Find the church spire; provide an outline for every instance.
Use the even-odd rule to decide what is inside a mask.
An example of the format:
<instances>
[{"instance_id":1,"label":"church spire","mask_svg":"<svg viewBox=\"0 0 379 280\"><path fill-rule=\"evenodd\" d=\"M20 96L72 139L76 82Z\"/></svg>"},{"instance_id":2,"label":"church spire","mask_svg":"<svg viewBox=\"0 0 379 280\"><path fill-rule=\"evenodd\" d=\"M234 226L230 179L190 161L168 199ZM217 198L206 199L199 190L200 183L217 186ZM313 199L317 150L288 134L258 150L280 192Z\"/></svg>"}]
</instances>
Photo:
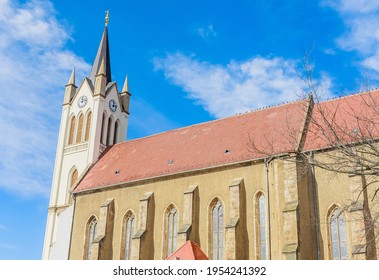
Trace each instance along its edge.
<instances>
[{"instance_id":1,"label":"church spire","mask_svg":"<svg viewBox=\"0 0 379 280\"><path fill-rule=\"evenodd\" d=\"M98 50L89 76L90 80L94 83L95 81L96 73L97 75L102 62L104 59L104 72L107 78L107 83L108 83L112 81L111 75L110 58L109 48L108 37L108 29L107 27L109 19L109 13L107 10L106 14L106 18L105 20L106 24L104 30Z\"/></svg>"}]
</instances>

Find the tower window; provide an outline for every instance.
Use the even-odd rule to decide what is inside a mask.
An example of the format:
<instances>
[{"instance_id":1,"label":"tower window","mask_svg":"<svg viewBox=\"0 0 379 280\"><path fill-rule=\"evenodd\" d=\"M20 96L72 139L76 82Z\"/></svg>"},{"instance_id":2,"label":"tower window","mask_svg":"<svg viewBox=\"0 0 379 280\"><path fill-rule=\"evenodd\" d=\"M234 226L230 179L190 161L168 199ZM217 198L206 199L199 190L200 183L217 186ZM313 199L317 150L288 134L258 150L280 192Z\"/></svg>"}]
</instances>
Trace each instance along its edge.
<instances>
[{"instance_id":1,"label":"tower window","mask_svg":"<svg viewBox=\"0 0 379 280\"><path fill-rule=\"evenodd\" d=\"M118 135L119 126L118 119L115 123L114 132L113 144L116 144L117 143Z\"/></svg>"},{"instance_id":2,"label":"tower window","mask_svg":"<svg viewBox=\"0 0 379 280\"><path fill-rule=\"evenodd\" d=\"M76 143L78 143L82 142L82 134L83 130L84 116L85 115L81 114L78 121L78 127L77 132Z\"/></svg>"},{"instance_id":3,"label":"tower window","mask_svg":"<svg viewBox=\"0 0 379 280\"><path fill-rule=\"evenodd\" d=\"M68 143L70 145L74 143L74 139L75 127L76 119L74 116L71 120L70 125L70 129Z\"/></svg>"},{"instance_id":4,"label":"tower window","mask_svg":"<svg viewBox=\"0 0 379 280\"><path fill-rule=\"evenodd\" d=\"M86 127L85 137L85 141L88 141L89 140L90 130L91 124L92 114L90 111L87 116Z\"/></svg>"}]
</instances>

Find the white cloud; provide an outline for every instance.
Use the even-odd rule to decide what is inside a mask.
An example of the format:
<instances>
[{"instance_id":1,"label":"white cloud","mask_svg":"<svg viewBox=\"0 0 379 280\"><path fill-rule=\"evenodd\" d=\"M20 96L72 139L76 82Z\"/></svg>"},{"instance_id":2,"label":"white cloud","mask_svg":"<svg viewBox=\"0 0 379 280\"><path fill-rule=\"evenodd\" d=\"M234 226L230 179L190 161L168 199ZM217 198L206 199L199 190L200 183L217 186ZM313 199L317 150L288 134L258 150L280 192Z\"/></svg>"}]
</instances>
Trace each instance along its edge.
<instances>
[{"instance_id":1,"label":"white cloud","mask_svg":"<svg viewBox=\"0 0 379 280\"><path fill-rule=\"evenodd\" d=\"M12 244L6 243L0 243L0 247L5 249L12 250L18 250L18 247Z\"/></svg>"},{"instance_id":2,"label":"white cloud","mask_svg":"<svg viewBox=\"0 0 379 280\"><path fill-rule=\"evenodd\" d=\"M205 27L201 27L197 29L197 34L205 40L207 40L210 36L214 36L213 37L217 35L212 24L207 24L209 25Z\"/></svg>"},{"instance_id":3,"label":"white cloud","mask_svg":"<svg viewBox=\"0 0 379 280\"><path fill-rule=\"evenodd\" d=\"M216 117L223 117L251 110L252 109L281 103L297 99L303 92L305 87L304 83L300 80L296 71L297 64L296 61L275 57L270 58L256 57L242 62L232 61L227 65L216 65L199 61L193 56L186 56L180 53L170 54L163 58L154 58L154 65L156 70L163 70L165 77L174 84L183 88L190 98L194 100L202 106L212 115ZM324 73L322 78L325 82L323 90L326 95L330 95L331 79Z\"/></svg>"},{"instance_id":4,"label":"white cloud","mask_svg":"<svg viewBox=\"0 0 379 280\"><path fill-rule=\"evenodd\" d=\"M80 57L65 49L65 44L69 38L67 30L57 21L52 4L48 1L42 1L32 0L22 4L18 1L0 0L0 82L2 86L0 104L0 143L1 150L0 165L0 188L19 194L28 195L40 194L48 196L50 190L51 178L53 167L60 114L55 113L60 110L64 91L64 84L68 80L72 67L75 66L80 77L89 71L89 65Z\"/></svg>"},{"instance_id":5,"label":"white cloud","mask_svg":"<svg viewBox=\"0 0 379 280\"><path fill-rule=\"evenodd\" d=\"M378 79L379 69L378 65L379 63L379 0L340 0L336 1L328 0L323 2L323 5L332 8L338 12L346 25L346 32L342 35L336 41L338 47L346 51L356 51L360 56L360 64L365 72L365 74L375 75ZM367 73L368 70L371 73Z\"/></svg>"},{"instance_id":6,"label":"white cloud","mask_svg":"<svg viewBox=\"0 0 379 280\"><path fill-rule=\"evenodd\" d=\"M326 1L322 1L322 5L329 6L336 10L340 12L347 13L352 13L356 14L357 13L361 14L370 13L379 10L379 1L377 0L324 0Z\"/></svg>"}]
</instances>

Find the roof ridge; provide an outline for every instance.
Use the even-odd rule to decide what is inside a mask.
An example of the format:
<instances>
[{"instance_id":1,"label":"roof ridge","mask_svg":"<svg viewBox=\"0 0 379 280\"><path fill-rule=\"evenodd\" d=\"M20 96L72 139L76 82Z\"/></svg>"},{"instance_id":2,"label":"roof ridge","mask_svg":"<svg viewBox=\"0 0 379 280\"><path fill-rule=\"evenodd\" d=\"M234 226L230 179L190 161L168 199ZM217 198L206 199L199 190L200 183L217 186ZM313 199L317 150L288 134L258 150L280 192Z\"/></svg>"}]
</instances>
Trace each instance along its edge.
<instances>
[{"instance_id":1,"label":"roof ridge","mask_svg":"<svg viewBox=\"0 0 379 280\"><path fill-rule=\"evenodd\" d=\"M347 95L342 95L331 97L328 99L320 101L319 103L323 103L330 102L335 100L342 99L354 96L362 95L371 93L379 91L379 88L373 88L371 89L366 90L362 91L359 91L351 93L345 94Z\"/></svg>"}]
</instances>

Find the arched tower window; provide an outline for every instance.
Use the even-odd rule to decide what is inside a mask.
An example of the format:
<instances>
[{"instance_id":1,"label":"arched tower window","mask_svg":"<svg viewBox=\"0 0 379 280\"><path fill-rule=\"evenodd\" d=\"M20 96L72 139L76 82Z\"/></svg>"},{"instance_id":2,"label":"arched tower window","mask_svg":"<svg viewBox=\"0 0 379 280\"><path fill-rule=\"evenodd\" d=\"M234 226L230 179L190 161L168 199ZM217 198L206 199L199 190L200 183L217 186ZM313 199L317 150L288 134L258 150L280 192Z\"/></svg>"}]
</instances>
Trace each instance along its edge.
<instances>
[{"instance_id":1,"label":"arched tower window","mask_svg":"<svg viewBox=\"0 0 379 280\"><path fill-rule=\"evenodd\" d=\"M257 254L257 259L265 260L267 257L267 253L266 232L266 222L265 201L265 197L262 193L258 193L256 197L256 212L255 210L256 216L256 242L257 246L256 250Z\"/></svg>"},{"instance_id":2,"label":"arched tower window","mask_svg":"<svg viewBox=\"0 0 379 280\"><path fill-rule=\"evenodd\" d=\"M80 114L78 121L78 127L77 132L76 143L78 143L82 142L82 134L83 130L84 116L83 114Z\"/></svg>"},{"instance_id":3,"label":"arched tower window","mask_svg":"<svg viewBox=\"0 0 379 280\"><path fill-rule=\"evenodd\" d=\"M83 140L88 141L89 139L90 131L92 116L92 112L89 112L87 116L86 125L85 135L85 139Z\"/></svg>"},{"instance_id":4,"label":"arched tower window","mask_svg":"<svg viewBox=\"0 0 379 280\"><path fill-rule=\"evenodd\" d=\"M118 136L119 126L119 122L120 121L116 120L114 128L113 143L114 144L118 143L117 142Z\"/></svg>"},{"instance_id":5,"label":"arched tower window","mask_svg":"<svg viewBox=\"0 0 379 280\"><path fill-rule=\"evenodd\" d=\"M124 222L123 231L122 254L121 259L130 260L132 256L132 238L134 234L135 222L135 218L134 214L130 211L125 215Z\"/></svg>"},{"instance_id":6,"label":"arched tower window","mask_svg":"<svg viewBox=\"0 0 379 280\"><path fill-rule=\"evenodd\" d=\"M105 143L104 138L105 132L103 131L107 128L105 127L106 125L106 118L107 118L105 113L104 111L102 120L101 133L100 140L101 144L105 145L106 141Z\"/></svg>"},{"instance_id":7,"label":"arched tower window","mask_svg":"<svg viewBox=\"0 0 379 280\"><path fill-rule=\"evenodd\" d=\"M329 218L330 232L330 236L331 254L333 260L339 260L348 259L347 248L346 231L345 220L340 210L337 206L331 213Z\"/></svg>"},{"instance_id":8,"label":"arched tower window","mask_svg":"<svg viewBox=\"0 0 379 280\"><path fill-rule=\"evenodd\" d=\"M165 213L165 226L166 224L165 233L165 257L167 257L172 254L176 250L177 246L178 223L178 216L177 209L173 206L175 205L170 205L167 209Z\"/></svg>"},{"instance_id":9,"label":"arched tower window","mask_svg":"<svg viewBox=\"0 0 379 280\"><path fill-rule=\"evenodd\" d=\"M224 210L220 200L216 199L213 204L211 208L211 247L212 249L211 256L213 260L221 260L223 259L224 237Z\"/></svg>"},{"instance_id":10,"label":"arched tower window","mask_svg":"<svg viewBox=\"0 0 379 280\"><path fill-rule=\"evenodd\" d=\"M95 217L94 217L92 218L91 218L87 225L86 243L85 246L85 259L90 260L92 259L92 245L96 237L97 231L97 221Z\"/></svg>"},{"instance_id":11,"label":"arched tower window","mask_svg":"<svg viewBox=\"0 0 379 280\"><path fill-rule=\"evenodd\" d=\"M68 145L70 145L74 143L74 139L75 127L76 120L75 116L73 117L72 118L70 124L70 128L68 141Z\"/></svg>"},{"instance_id":12,"label":"arched tower window","mask_svg":"<svg viewBox=\"0 0 379 280\"><path fill-rule=\"evenodd\" d=\"M106 142L106 146L107 146L111 145L112 141L112 140L111 136L112 138L111 132L112 134L112 117L113 116L109 117L108 122L107 137Z\"/></svg>"},{"instance_id":13,"label":"arched tower window","mask_svg":"<svg viewBox=\"0 0 379 280\"><path fill-rule=\"evenodd\" d=\"M69 183L69 189L67 193L67 195L66 202L71 203L71 196L70 192L72 191L73 187L76 182L78 178L78 172L76 168L72 173L71 176Z\"/></svg>"}]
</instances>

